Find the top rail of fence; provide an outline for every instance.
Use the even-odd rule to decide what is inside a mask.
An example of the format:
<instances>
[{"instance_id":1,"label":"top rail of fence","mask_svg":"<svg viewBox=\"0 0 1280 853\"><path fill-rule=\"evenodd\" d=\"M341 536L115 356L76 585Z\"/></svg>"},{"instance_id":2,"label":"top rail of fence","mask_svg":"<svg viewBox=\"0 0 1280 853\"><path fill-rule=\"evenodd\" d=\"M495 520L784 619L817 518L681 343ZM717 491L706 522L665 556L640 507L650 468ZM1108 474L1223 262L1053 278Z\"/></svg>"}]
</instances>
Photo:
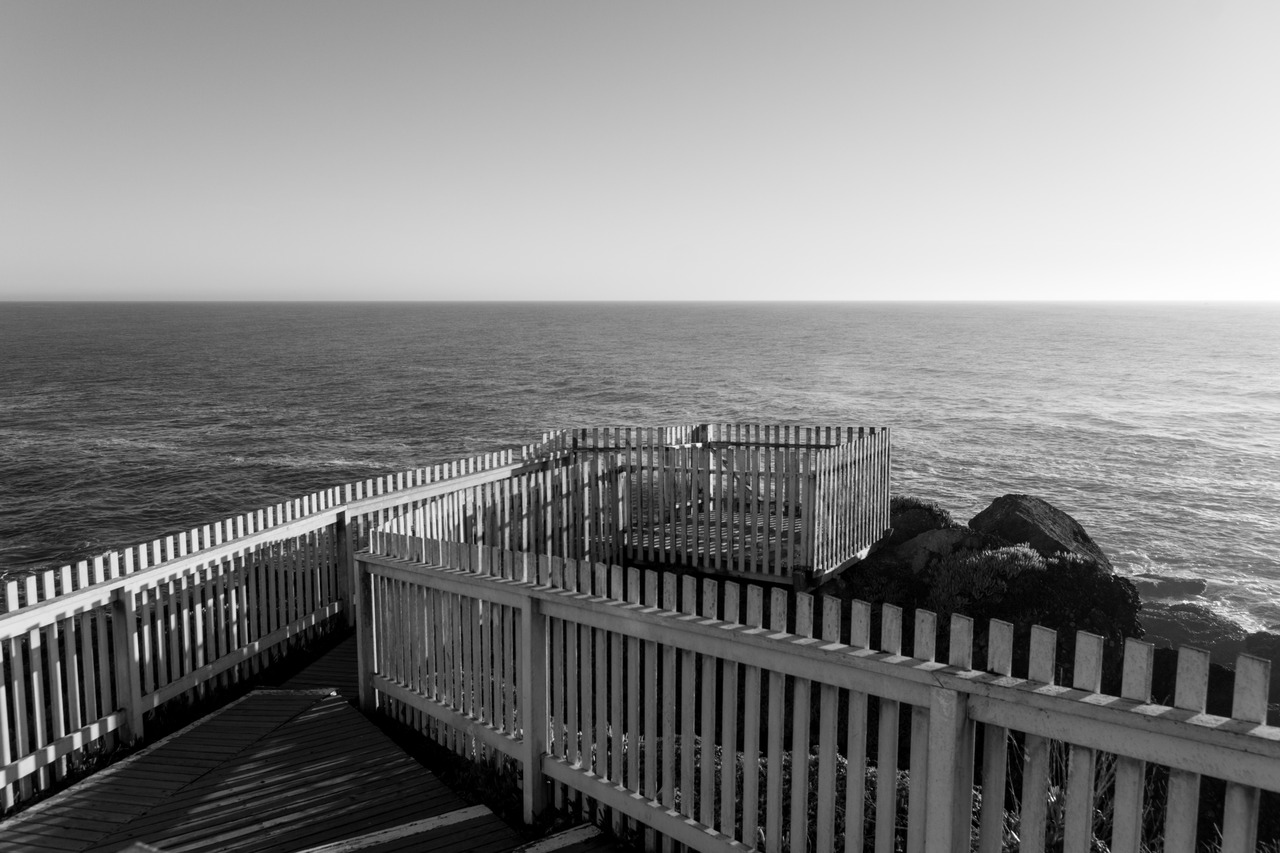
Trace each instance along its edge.
<instances>
[{"instance_id":1,"label":"top rail of fence","mask_svg":"<svg viewBox=\"0 0 1280 853\"><path fill-rule=\"evenodd\" d=\"M17 594L0 598L0 626L6 624L5 616L14 611L59 599L58 610L68 612L106 600L114 588L149 583L129 578L144 572L151 578L158 572L173 574L271 542L292 538L333 523L340 513L351 517L505 477L550 458L563 443L560 432L546 433L541 442L395 473L328 488L216 522L181 531L53 569L30 573L16 572L7 579L6 587L16 588Z\"/></svg>"}]
</instances>

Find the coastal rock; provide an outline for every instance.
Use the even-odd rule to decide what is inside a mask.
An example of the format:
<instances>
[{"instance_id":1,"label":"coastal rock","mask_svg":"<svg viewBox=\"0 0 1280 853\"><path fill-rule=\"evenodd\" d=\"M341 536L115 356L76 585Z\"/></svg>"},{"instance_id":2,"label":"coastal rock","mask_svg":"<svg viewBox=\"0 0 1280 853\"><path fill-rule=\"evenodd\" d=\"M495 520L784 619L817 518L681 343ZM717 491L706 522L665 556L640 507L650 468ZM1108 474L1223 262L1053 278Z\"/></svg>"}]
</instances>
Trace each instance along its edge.
<instances>
[{"instance_id":1,"label":"coastal rock","mask_svg":"<svg viewBox=\"0 0 1280 853\"><path fill-rule=\"evenodd\" d=\"M1144 604L1140 619L1145 629L1145 639L1157 645L1176 648L1189 646L1209 651L1213 662L1225 665L1234 665L1235 657L1246 650L1246 633L1241 626L1229 619L1219 615L1205 605L1194 603L1180 603L1170 604L1149 601Z\"/></svg>"},{"instance_id":2,"label":"coastal rock","mask_svg":"<svg viewBox=\"0 0 1280 853\"><path fill-rule=\"evenodd\" d=\"M927 530L897 547L894 552L894 557L914 573L920 573L936 561L962 551L979 551L999 547L1000 543L989 536L978 534L963 525L941 529Z\"/></svg>"},{"instance_id":3,"label":"coastal rock","mask_svg":"<svg viewBox=\"0 0 1280 853\"><path fill-rule=\"evenodd\" d=\"M959 543L972 534L967 528L948 528L925 531L899 546L894 555L909 567L913 573L919 573L934 559L951 554Z\"/></svg>"},{"instance_id":4,"label":"coastal rock","mask_svg":"<svg viewBox=\"0 0 1280 853\"><path fill-rule=\"evenodd\" d=\"M1140 574L1131 577L1135 585L1143 595L1149 598L1178 598L1201 595L1207 590L1207 581L1196 578L1179 578L1150 574Z\"/></svg>"},{"instance_id":5,"label":"coastal rock","mask_svg":"<svg viewBox=\"0 0 1280 853\"><path fill-rule=\"evenodd\" d=\"M969 522L969 527L975 531L997 536L1010 544L1027 544L1042 555L1048 557L1058 553L1073 554L1090 559L1109 572L1114 569L1102 550L1075 519L1042 499L1030 495L1009 494L998 498Z\"/></svg>"},{"instance_id":6,"label":"coastal rock","mask_svg":"<svg viewBox=\"0 0 1280 853\"><path fill-rule=\"evenodd\" d=\"M957 526L949 512L936 503L909 496L901 496L892 498L890 505L890 532L877 544L881 548L895 548L904 544L927 531L950 528Z\"/></svg>"},{"instance_id":7,"label":"coastal rock","mask_svg":"<svg viewBox=\"0 0 1280 853\"><path fill-rule=\"evenodd\" d=\"M1280 634L1269 631L1250 632L1245 639L1245 650L1247 654L1266 659L1272 663L1272 677L1269 684L1269 703L1274 706L1280 703Z\"/></svg>"}]
</instances>

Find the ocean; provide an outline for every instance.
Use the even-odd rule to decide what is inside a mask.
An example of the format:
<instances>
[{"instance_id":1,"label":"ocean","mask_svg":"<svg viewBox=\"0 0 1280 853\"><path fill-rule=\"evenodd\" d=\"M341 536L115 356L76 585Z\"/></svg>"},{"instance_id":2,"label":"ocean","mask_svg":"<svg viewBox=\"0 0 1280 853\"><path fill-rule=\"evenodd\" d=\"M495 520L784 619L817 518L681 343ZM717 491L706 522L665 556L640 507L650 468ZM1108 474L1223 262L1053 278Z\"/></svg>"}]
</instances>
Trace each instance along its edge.
<instances>
[{"instance_id":1,"label":"ocean","mask_svg":"<svg viewBox=\"0 0 1280 853\"><path fill-rule=\"evenodd\" d=\"M792 303L0 303L0 575L53 567L334 485L530 441L547 428L722 421L890 426L894 432L893 492L936 500L965 522L999 495L1016 491L1041 496L1078 519L1124 574L1206 581L1203 594L1189 596L1251 630L1280 627L1280 304Z\"/></svg>"}]
</instances>

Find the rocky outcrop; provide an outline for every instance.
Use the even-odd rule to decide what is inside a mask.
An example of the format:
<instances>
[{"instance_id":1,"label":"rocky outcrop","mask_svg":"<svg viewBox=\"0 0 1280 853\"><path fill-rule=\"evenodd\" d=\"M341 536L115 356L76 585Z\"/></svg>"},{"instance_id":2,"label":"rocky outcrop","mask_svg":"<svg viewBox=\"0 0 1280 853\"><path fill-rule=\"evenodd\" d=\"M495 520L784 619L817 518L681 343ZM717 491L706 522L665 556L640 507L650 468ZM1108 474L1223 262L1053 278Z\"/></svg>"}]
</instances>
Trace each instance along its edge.
<instances>
[{"instance_id":1,"label":"rocky outcrop","mask_svg":"<svg viewBox=\"0 0 1280 853\"><path fill-rule=\"evenodd\" d=\"M998 537L1010 545L1026 544L1047 558L1059 553L1071 554L1090 559L1108 572L1113 571L1113 567L1103 551L1090 537L1075 519L1042 499L1028 495L1008 494L999 498L972 519L968 525L973 531Z\"/></svg>"},{"instance_id":2,"label":"rocky outcrop","mask_svg":"<svg viewBox=\"0 0 1280 853\"><path fill-rule=\"evenodd\" d=\"M1246 650L1246 632L1235 622L1216 613L1207 606L1196 603L1168 603L1147 601L1144 605L1141 620L1146 631L1145 638L1156 645L1176 648L1188 646L1209 651L1214 662L1226 665L1234 665L1235 657Z\"/></svg>"},{"instance_id":3,"label":"rocky outcrop","mask_svg":"<svg viewBox=\"0 0 1280 853\"><path fill-rule=\"evenodd\" d=\"M1208 585L1206 580L1195 578L1179 578L1145 573L1130 577L1143 595L1150 598L1175 598L1202 595L1206 590Z\"/></svg>"},{"instance_id":4,"label":"rocky outcrop","mask_svg":"<svg viewBox=\"0 0 1280 853\"><path fill-rule=\"evenodd\" d=\"M890 521L891 529L879 545L883 548L895 548L928 531L958 527L950 513L935 502L930 502L908 496L899 496L892 499L890 503Z\"/></svg>"},{"instance_id":5,"label":"rocky outcrop","mask_svg":"<svg viewBox=\"0 0 1280 853\"><path fill-rule=\"evenodd\" d=\"M1077 629L1099 634L1114 646L1126 637L1143 635L1137 618L1140 607L1137 591L1130 581L1113 573L1110 564L1082 554L1086 542L1101 556L1101 552L1075 520L1038 498L1016 503L1035 506L1036 533L1020 538L1044 544L1049 534L1063 537L1070 548L1058 546L1056 538L1046 554L996 534L958 524L941 507L921 500L899 498L892 503L890 520L893 530L866 559L844 573L829 593L873 602L895 604L907 610L928 609L942 616L959 612L976 619L976 654L982 658L987 620L997 618L1016 624L1015 669L1029 646L1030 625L1036 624L1058 630L1059 661L1071 661Z\"/></svg>"},{"instance_id":6,"label":"rocky outcrop","mask_svg":"<svg viewBox=\"0 0 1280 853\"><path fill-rule=\"evenodd\" d=\"M954 554L983 551L1001 547L1004 543L992 537L976 533L963 525L926 531L898 546L893 553L894 558L915 573L920 573L935 563Z\"/></svg>"}]
</instances>

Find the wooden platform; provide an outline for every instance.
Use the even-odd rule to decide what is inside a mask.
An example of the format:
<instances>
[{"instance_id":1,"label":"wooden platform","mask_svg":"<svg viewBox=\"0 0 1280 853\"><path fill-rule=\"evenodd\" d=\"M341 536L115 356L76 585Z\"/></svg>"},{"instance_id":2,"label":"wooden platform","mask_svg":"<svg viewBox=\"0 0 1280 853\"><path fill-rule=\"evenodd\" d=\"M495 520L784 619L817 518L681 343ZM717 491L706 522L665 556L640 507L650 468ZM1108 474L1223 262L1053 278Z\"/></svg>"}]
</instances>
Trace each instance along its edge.
<instances>
[{"instance_id":1,"label":"wooden platform","mask_svg":"<svg viewBox=\"0 0 1280 853\"><path fill-rule=\"evenodd\" d=\"M503 853L521 848L521 838L488 808L468 805L398 747L348 701L355 689L355 643L349 639L283 684L284 689L259 689L124 761L94 775L49 800L0 823L0 853L52 851L121 851L140 841L163 851L273 851L277 853L416 850ZM576 853L609 848L593 830L535 842L532 848Z\"/></svg>"}]
</instances>

